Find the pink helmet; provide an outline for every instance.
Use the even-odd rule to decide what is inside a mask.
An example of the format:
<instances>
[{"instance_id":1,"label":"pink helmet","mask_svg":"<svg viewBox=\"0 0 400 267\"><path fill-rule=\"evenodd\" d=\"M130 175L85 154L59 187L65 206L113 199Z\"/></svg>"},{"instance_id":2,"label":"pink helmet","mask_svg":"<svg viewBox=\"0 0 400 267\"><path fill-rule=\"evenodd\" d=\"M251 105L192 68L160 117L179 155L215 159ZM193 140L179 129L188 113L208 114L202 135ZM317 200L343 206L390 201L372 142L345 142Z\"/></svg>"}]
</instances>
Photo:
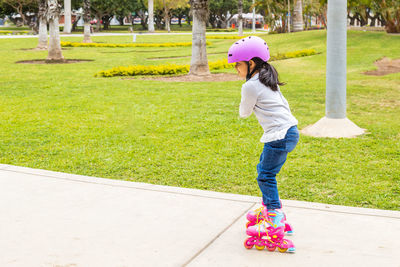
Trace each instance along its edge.
<instances>
[{"instance_id":1,"label":"pink helmet","mask_svg":"<svg viewBox=\"0 0 400 267\"><path fill-rule=\"evenodd\" d=\"M228 52L228 63L232 63L242 61L248 61L255 57L259 57L266 62L269 60L270 56L269 49L265 41L259 37L255 36L249 36L238 41L233 44L230 48Z\"/></svg>"}]
</instances>

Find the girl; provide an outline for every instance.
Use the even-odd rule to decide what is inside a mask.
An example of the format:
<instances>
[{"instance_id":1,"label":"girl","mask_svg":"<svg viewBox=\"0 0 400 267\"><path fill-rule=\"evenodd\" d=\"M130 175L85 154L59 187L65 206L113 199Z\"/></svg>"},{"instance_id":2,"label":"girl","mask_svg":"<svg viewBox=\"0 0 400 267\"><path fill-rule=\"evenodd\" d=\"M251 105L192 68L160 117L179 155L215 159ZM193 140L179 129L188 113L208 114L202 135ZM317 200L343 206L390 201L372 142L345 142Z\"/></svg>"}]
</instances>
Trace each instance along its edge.
<instances>
[{"instance_id":1,"label":"girl","mask_svg":"<svg viewBox=\"0 0 400 267\"><path fill-rule=\"evenodd\" d=\"M239 109L240 117L245 118L250 116L253 111L264 131L260 141L265 144L257 168L258 175L257 179L262 195L263 205L265 208L250 212L247 216L250 222L248 225L247 234L252 235L261 231L274 231L279 230L291 232L290 226L285 223L285 216L281 210L281 204L278 192L276 177L287 158L287 154L294 149L299 139L299 133L297 127L298 122L291 112L288 103L280 91L279 85L285 85L279 81L277 70L267 62L270 57L269 48L264 40L255 36L251 36L242 39L233 44L230 48L228 54L228 63L236 63L235 67L240 77L246 78L246 82L242 86L240 107ZM288 250L294 253L294 246ZM253 225L262 221L263 223L257 225ZM264 224L266 220L269 225Z\"/></svg>"}]
</instances>

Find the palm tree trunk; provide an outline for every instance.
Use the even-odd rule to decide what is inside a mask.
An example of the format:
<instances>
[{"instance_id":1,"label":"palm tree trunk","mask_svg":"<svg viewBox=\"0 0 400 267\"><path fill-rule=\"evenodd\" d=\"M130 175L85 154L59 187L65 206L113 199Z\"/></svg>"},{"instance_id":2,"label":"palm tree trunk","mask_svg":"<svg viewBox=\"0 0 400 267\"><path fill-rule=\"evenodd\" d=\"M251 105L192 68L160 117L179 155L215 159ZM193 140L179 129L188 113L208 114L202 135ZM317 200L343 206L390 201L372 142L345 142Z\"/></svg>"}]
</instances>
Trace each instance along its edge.
<instances>
[{"instance_id":1,"label":"palm tree trunk","mask_svg":"<svg viewBox=\"0 0 400 267\"><path fill-rule=\"evenodd\" d=\"M238 33L239 36L243 36L243 15L242 17L243 9L243 0L239 0L238 3Z\"/></svg>"},{"instance_id":2,"label":"palm tree trunk","mask_svg":"<svg viewBox=\"0 0 400 267\"><path fill-rule=\"evenodd\" d=\"M66 33L71 33L71 0L64 0L64 27L63 32Z\"/></svg>"},{"instance_id":3,"label":"palm tree trunk","mask_svg":"<svg viewBox=\"0 0 400 267\"><path fill-rule=\"evenodd\" d=\"M193 16L192 37L192 54L191 61L190 70L189 74L194 75L206 75L210 74L209 69L207 57L206 46L206 23L208 19L208 0L191 0L190 2Z\"/></svg>"},{"instance_id":4,"label":"palm tree trunk","mask_svg":"<svg viewBox=\"0 0 400 267\"><path fill-rule=\"evenodd\" d=\"M90 0L84 0L83 7L83 12L84 28L84 38L83 42L86 43L92 43L91 37L90 34L91 33L90 31L91 27L90 22L91 18L90 13Z\"/></svg>"},{"instance_id":5,"label":"palm tree trunk","mask_svg":"<svg viewBox=\"0 0 400 267\"><path fill-rule=\"evenodd\" d=\"M154 32L154 4L153 0L148 0L148 21L149 19L148 30L150 32Z\"/></svg>"},{"instance_id":6,"label":"palm tree trunk","mask_svg":"<svg viewBox=\"0 0 400 267\"><path fill-rule=\"evenodd\" d=\"M61 49L59 31L59 21L60 7L57 0L48 0L47 5L47 19L49 23L49 32L50 36L48 50L48 56L46 60L47 61L64 61L64 60Z\"/></svg>"},{"instance_id":7,"label":"palm tree trunk","mask_svg":"<svg viewBox=\"0 0 400 267\"><path fill-rule=\"evenodd\" d=\"M40 0L38 4L39 6L38 18L39 20L39 41L37 47L35 48L39 50L43 50L47 49L47 29L46 10L46 0Z\"/></svg>"},{"instance_id":8,"label":"palm tree trunk","mask_svg":"<svg viewBox=\"0 0 400 267\"><path fill-rule=\"evenodd\" d=\"M302 0L295 0L294 6L293 19L293 31L295 32L299 31L303 31L303 24L302 5Z\"/></svg>"}]
</instances>

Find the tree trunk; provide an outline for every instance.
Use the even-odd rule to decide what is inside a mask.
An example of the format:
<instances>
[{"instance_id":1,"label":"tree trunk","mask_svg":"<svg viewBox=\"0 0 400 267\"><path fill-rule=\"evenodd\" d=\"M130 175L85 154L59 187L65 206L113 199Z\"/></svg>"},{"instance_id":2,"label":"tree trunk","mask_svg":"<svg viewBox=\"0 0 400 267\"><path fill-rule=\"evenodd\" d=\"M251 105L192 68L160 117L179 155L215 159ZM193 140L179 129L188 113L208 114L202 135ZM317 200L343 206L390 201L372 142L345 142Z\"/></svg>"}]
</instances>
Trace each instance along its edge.
<instances>
[{"instance_id":1,"label":"tree trunk","mask_svg":"<svg viewBox=\"0 0 400 267\"><path fill-rule=\"evenodd\" d=\"M291 28L290 24L291 26L290 19L291 15L290 0L288 0L288 8L287 6L288 10L287 23L287 32L289 33L291 32ZM282 28L285 29L285 27Z\"/></svg>"},{"instance_id":2,"label":"tree trunk","mask_svg":"<svg viewBox=\"0 0 400 267\"><path fill-rule=\"evenodd\" d=\"M60 7L57 0L48 0L47 4L47 19L49 23L49 32L50 36L48 50L48 56L46 61L51 62L57 61L63 62L65 61L63 57L60 43L59 28L59 21Z\"/></svg>"},{"instance_id":3,"label":"tree trunk","mask_svg":"<svg viewBox=\"0 0 400 267\"><path fill-rule=\"evenodd\" d=\"M147 26L148 18L146 18L146 16L142 19L141 20L141 25L143 30L147 30Z\"/></svg>"},{"instance_id":4,"label":"tree trunk","mask_svg":"<svg viewBox=\"0 0 400 267\"><path fill-rule=\"evenodd\" d=\"M255 5L254 7L255 1L253 0L252 3L253 6L252 11L252 17L253 15L252 20L252 33L255 33L256 31L256 26L255 11Z\"/></svg>"},{"instance_id":5,"label":"tree trunk","mask_svg":"<svg viewBox=\"0 0 400 267\"><path fill-rule=\"evenodd\" d=\"M117 20L118 20L120 26L124 26L124 17L122 16L117 16Z\"/></svg>"},{"instance_id":6,"label":"tree trunk","mask_svg":"<svg viewBox=\"0 0 400 267\"><path fill-rule=\"evenodd\" d=\"M71 33L71 0L64 0L64 25L63 32L66 33Z\"/></svg>"},{"instance_id":7,"label":"tree trunk","mask_svg":"<svg viewBox=\"0 0 400 267\"><path fill-rule=\"evenodd\" d=\"M84 0L83 5L83 11L84 29L84 38L83 42L86 43L92 43L91 36L90 28L91 28L90 22L91 18L90 13L90 0Z\"/></svg>"},{"instance_id":8,"label":"tree trunk","mask_svg":"<svg viewBox=\"0 0 400 267\"><path fill-rule=\"evenodd\" d=\"M76 19L72 24L71 32L76 31L76 28L79 21L81 17L80 16L76 16Z\"/></svg>"},{"instance_id":9,"label":"tree trunk","mask_svg":"<svg viewBox=\"0 0 400 267\"><path fill-rule=\"evenodd\" d=\"M350 16L350 12L349 11L347 16L350 20L349 24L351 25L349 26L354 26L355 18L355 16Z\"/></svg>"},{"instance_id":10,"label":"tree trunk","mask_svg":"<svg viewBox=\"0 0 400 267\"><path fill-rule=\"evenodd\" d=\"M22 13L21 12L22 25L26 25L27 23L25 14L21 11Z\"/></svg>"},{"instance_id":11,"label":"tree trunk","mask_svg":"<svg viewBox=\"0 0 400 267\"><path fill-rule=\"evenodd\" d=\"M166 5L166 4L165 0L163 0L164 10L164 18L165 28L168 32L169 34L170 30L170 24L169 11Z\"/></svg>"},{"instance_id":12,"label":"tree trunk","mask_svg":"<svg viewBox=\"0 0 400 267\"><path fill-rule=\"evenodd\" d=\"M243 0L239 0L238 3L238 33L239 36L243 36L243 15L242 17L243 9Z\"/></svg>"},{"instance_id":13,"label":"tree trunk","mask_svg":"<svg viewBox=\"0 0 400 267\"><path fill-rule=\"evenodd\" d=\"M182 25L181 21L183 17L182 13L181 15L180 13L178 16L178 23L181 28L182 26Z\"/></svg>"},{"instance_id":14,"label":"tree trunk","mask_svg":"<svg viewBox=\"0 0 400 267\"><path fill-rule=\"evenodd\" d=\"M170 19L168 13L165 13L164 20L165 25L163 26L165 26L165 30L167 30L169 34L170 30Z\"/></svg>"},{"instance_id":15,"label":"tree trunk","mask_svg":"<svg viewBox=\"0 0 400 267\"><path fill-rule=\"evenodd\" d=\"M157 16L157 18L155 22L157 30L158 29L162 29L162 17L161 16Z\"/></svg>"},{"instance_id":16,"label":"tree trunk","mask_svg":"<svg viewBox=\"0 0 400 267\"><path fill-rule=\"evenodd\" d=\"M150 32L154 32L154 5L153 0L148 0L148 21L149 19L148 30Z\"/></svg>"},{"instance_id":17,"label":"tree trunk","mask_svg":"<svg viewBox=\"0 0 400 267\"><path fill-rule=\"evenodd\" d=\"M400 33L400 10L393 6L394 12L390 12L390 10L386 1L382 1L382 5L383 11L382 16L385 21L385 29L387 33Z\"/></svg>"},{"instance_id":18,"label":"tree trunk","mask_svg":"<svg viewBox=\"0 0 400 267\"><path fill-rule=\"evenodd\" d=\"M209 69L207 57L206 46L206 23L208 19L208 0L191 0L190 2L192 10L193 17L192 36L192 54L191 61L190 70L189 74L194 75L206 75L210 74Z\"/></svg>"},{"instance_id":19,"label":"tree trunk","mask_svg":"<svg viewBox=\"0 0 400 267\"><path fill-rule=\"evenodd\" d=\"M110 23L113 17L114 16L108 15L106 15L102 17L103 25L103 29L105 30L109 30L110 26Z\"/></svg>"},{"instance_id":20,"label":"tree trunk","mask_svg":"<svg viewBox=\"0 0 400 267\"><path fill-rule=\"evenodd\" d=\"M97 21L96 24L96 30L94 31L99 32L101 31L101 24L102 14L96 14L96 17L95 17Z\"/></svg>"},{"instance_id":21,"label":"tree trunk","mask_svg":"<svg viewBox=\"0 0 400 267\"><path fill-rule=\"evenodd\" d=\"M302 0L295 0L294 6L293 19L293 30L294 32L303 31L303 24L302 5Z\"/></svg>"},{"instance_id":22,"label":"tree trunk","mask_svg":"<svg viewBox=\"0 0 400 267\"><path fill-rule=\"evenodd\" d=\"M139 16L141 23L140 21L143 30L147 30L147 27L148 17L144 11L140 10L137 13L138 17Z\"/></svg>"},{"instance_id":23,"label":"tree trunk","mask_svg":"<svg viewBox=\"0 0 400 267\"><path fill-rule=\"evenodd\" d=\"M39 24L39 31L38 44L36 48L36 49L41 50L46 50L47 48L47 29L46 10L46 0L41 0L38 2L39 8L38 16Z\"/></svg>"},{"instance_id":24,"label":"tree trunk","mask_svg":"<svg viewBox=\"0 0 400 267\"><path fill-rule=\"evenodd\" d=\"M321 17L322 23L326 29L327 27L327 11L325 8L322 12Z\"/></svg>"}]
</instances>

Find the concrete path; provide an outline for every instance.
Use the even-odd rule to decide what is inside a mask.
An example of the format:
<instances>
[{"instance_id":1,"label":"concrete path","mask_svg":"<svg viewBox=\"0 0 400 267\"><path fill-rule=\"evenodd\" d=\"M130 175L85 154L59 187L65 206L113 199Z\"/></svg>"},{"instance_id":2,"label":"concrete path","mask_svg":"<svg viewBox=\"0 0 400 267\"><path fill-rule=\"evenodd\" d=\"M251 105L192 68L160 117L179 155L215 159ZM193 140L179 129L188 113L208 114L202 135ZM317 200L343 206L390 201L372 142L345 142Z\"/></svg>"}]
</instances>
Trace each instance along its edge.
<instances>
[{"instance_id":1,"label":"concrete path","mask_svg":"<svg viewBox=\"0 0 400 267\"><path fill-rule=\"evenodd\" d=\"M190 32L183 32L159 33L137 32L134 33L137 35L192 35L192 33ZM38 38L38 35L0 35L0 39L9 39L28 38ZM132 36L132 33L92 33L91 36L123 36ZM235 35L239 34L236 32L207 32L206 35L216 35L225 34L229 35L230 34ZM83 34L84 33L80 34L72 33L74 34L60 34L60 37L78 37L83 38ZM257 31L257 33L265 33L265 31ZM252 34L249 32L245 32L245 34Z\"/></svg>"},{"instance_id":2,"label":"concrete path","mask_svg":"<svg viewBox=\"0 0 400 267\"><path fill-rule=\"evenodd\" d=\"M257 197L221 193L83 176L4 165L0 165L0 266L82 266L86 267L117 266L303 266L400 266L400 216L400 212L347 207L295 201L283 201L289 222L294 226L295 235L289 238L295 243L297 252L293 254L245 249L243 243L246 238L245 227L247 210L257 208L261 200Z\"/></svg>"}]
</instances>

